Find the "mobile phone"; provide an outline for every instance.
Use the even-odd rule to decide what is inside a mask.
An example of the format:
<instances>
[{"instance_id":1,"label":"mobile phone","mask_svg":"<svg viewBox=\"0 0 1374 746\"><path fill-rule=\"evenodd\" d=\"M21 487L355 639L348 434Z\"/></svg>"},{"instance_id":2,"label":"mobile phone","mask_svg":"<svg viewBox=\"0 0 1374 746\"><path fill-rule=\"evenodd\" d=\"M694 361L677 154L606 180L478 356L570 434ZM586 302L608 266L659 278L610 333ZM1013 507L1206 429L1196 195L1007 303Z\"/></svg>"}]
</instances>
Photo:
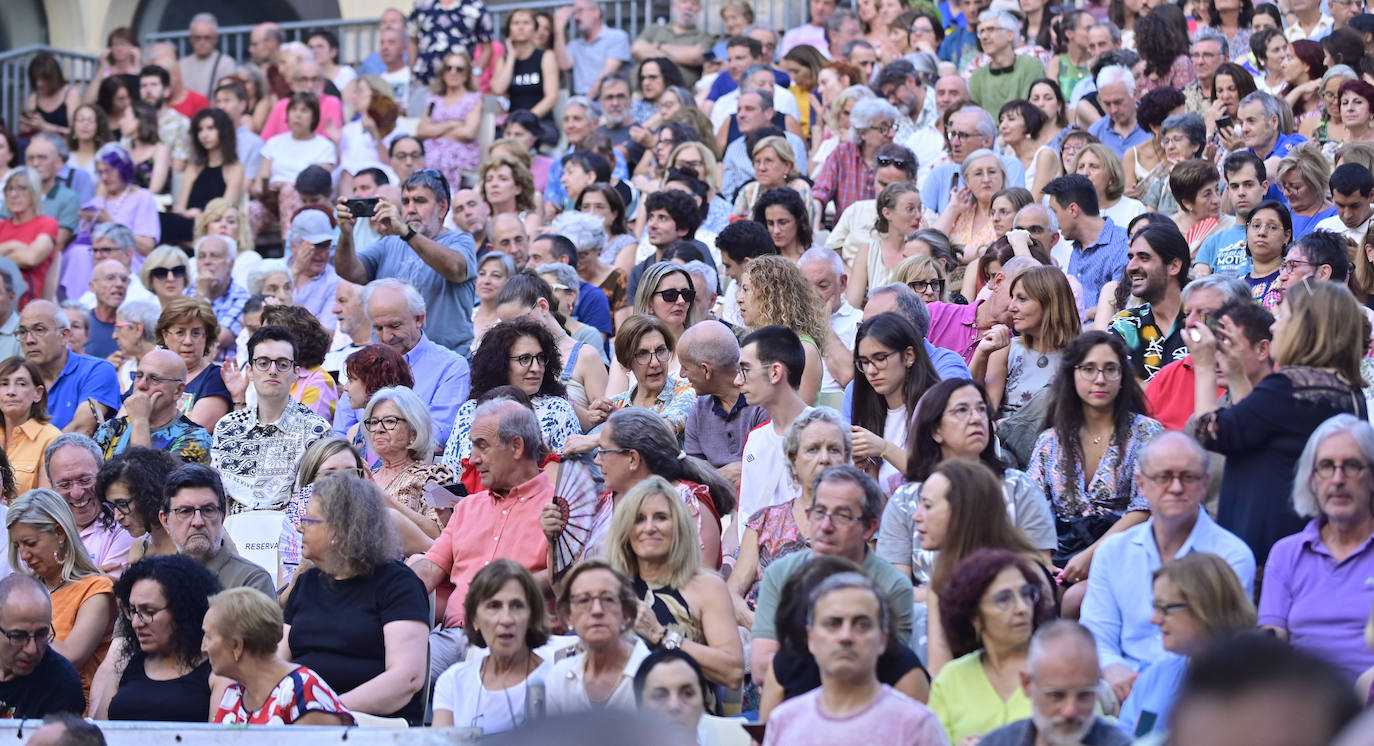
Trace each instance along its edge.
<instances>
[{"instance_id":1,"label":"mobile phone","mask_svg":"<svg viewBox=\"0 0 1374 746\"><path fill-rule=\"evenodd\" d=\"M1234 126L1233 120L1228 116L1223 116L1217 120L1216 124L1218 132L1223 131L1230 131Z\"/></svg>"},{"instance_id":2,"label":"mobile phone","mask_svg":"<svg viewBox=\"0 0 1374 746\"><path fill-rule=\"evenodd\" d=\"M352 215L356 218L365 217L369 218L375 216L375 209L379 199L378 197L370 197L366 198L353 198L346 200L346 206Z\"/></svg>"},{"instance_id":3,"label":"mobile phone","mask_svg":"<svg viewBox=\"0 0 1374 746\"><path fill-rule=\"evenodd\" d=\"M422 493L425 502L436 509L448 509L453 507L463 498L467 496L468 492L466 486L459 482L442 485L434 483L429 483L424 486Z\"/></svg>"}]
</instances>

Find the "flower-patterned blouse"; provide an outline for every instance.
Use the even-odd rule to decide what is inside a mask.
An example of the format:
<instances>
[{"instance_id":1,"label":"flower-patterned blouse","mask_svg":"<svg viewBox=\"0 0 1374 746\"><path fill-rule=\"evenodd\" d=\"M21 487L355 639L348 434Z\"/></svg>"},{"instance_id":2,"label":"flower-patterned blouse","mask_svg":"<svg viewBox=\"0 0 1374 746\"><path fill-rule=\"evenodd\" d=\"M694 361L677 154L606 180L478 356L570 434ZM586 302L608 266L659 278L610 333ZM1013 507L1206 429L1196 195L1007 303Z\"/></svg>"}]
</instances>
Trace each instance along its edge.
<instances>
[{"instance_id":1,"label":"flower-patterned blouse","mask_svg":"<svg viewBox=\"0 0 1374 746\"><path fill-rule=\"evenodd\" d=\"M664 386L650 410L662 416L681 438L686 418L696 404L697 395L690 382L684 377L677 377L668 372ZM638 383L632 376L628 390L614 396L610 401L615 410L631 406Z\"/></svg>"},{"instance_id":2,"label":"flower-patterned blouse","mask_svg":"<svg viewBox=\"0 0 1374 746\"><path fill-rule=\"evenodd\" d=\"M444 57L452 51L465 51L474 59L477 44L491 42L494 36L492 18L482 0L459 0L449 8L444 8L441 0L417 0L408 18L409 36L418 40L418 58L412 62L415 75L425 85L440 71Z\"/></svg>"},{"instance_id":3,"label":"flower-patterned blouse","mask_svg":"<svg viewBox=\"0 0 1374 746\"><path fill-rule=\"evenodd\" d=\"M545 443L551 453L561 454L569 437L582 432L575 410L567 399L547 394L536 394L531 399ZM456 474L463 474L463 461L471 455L470 431L475 417L476 399L470 399L461 406L455 417L450 438L445 446L441 461Z\"/></svg>"},{"instance_id":4,"label":"flower-patterned blouse","mask_svg":"<svg viewBox=\"0 0 1374 746\"><path fill-rule=\"evenodd\" d=\"M747 522L746 528L755 530L758 536L758 561L754 581L746 596L746 601L751 609L755 608L762 578L769 564L779 558L809 547L809 540L796 522L792 510L795 499L756 512Z\"/></svg>"},{"instance_id":5,"label":"flower-patterned blouse","mask_svg":"<svg viewBox=\"0 0 1374 746\"><path fill-rule=\"evenodd\" d=\"M243 702L245 690L242 684L235 682L225 690L212 722L226 724L275 725L289 725L309 713L316 711L341 715L352 721L352 716L337 695L319 675L309 668L301 666L287 674L277 685L262 707L252 713L247 710Z\"/></svg>"},{"instance_id":6,"label":"flower-patterned blouse","mask_svg":"<svg viewBox=\"0 0 1374 746\"><path fill-rule=\"evenodd\" d=\"M1148 501L1138 492L1133 478L1139 458L1146 444L1164 429L1161 423L1143 415L1135 415L1122 448L1113 440L1106 450L1090 482L1085 483L1080 460L1075 459L1073 475L1064 474L1060 462L1062 445L1055 430L1050 428L1039 436L1029 464L1028 475L1043 487L1057 518L1067 518L1109 514L1122 514L1130 511L1149 510Z\"/></svg>"}]
</instances>

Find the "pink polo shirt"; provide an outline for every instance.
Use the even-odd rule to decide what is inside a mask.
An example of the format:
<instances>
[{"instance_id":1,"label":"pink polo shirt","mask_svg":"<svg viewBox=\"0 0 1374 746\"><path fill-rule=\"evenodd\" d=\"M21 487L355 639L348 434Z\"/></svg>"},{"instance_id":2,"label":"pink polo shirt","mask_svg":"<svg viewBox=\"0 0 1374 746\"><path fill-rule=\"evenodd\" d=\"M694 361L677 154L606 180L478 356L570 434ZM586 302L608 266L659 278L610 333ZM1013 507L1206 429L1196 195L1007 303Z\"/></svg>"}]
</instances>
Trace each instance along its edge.
<instances>
[{"instance_id":1,"label":"pink polo shirt","mask_svg":"<svg viewBox=\"0 0 1374 746\"><path fill-rule=\"evenodd\" d=\"M978 330L976 320L977 309L984 301L980 299L966 305L937 302L926 304L930 315L930 329L927 338L932 345L950 350L960 355L966 363L971 363L978 340Z\"/></svg>"},{"instance_id":2,"label":"pink polo shirt","mask_svg":"<svg viewBox=\"0 0 1374 746\"><path fill-rule=\"evenodd\" d=\"M326 130L327 125L331 123L338 127L342 128L342 105L340 99L334 96L322 93L319 98L321 114L316 134L327 137ZM286 111L290 100L285 98L278 101L271 110L260 135L264 143L273 136L289 131L286 119Z\"/></svg>"},{"instance_id":3,"label":"pink polo shirt","mask_svg":"<svg viewBox=\"0 0 1374 746\"><path fill-rule=\"evenodd\" d=\"M497 558L513 559L534 573L547 567L547 541L540 527L539 516L544 506L553 500L554 487L543 471L531 479L515 487L502 497L487 489L462 499L455 507L452 517L425 557L448 572L454 589L445 610L444 627L464 627L463 599L472 580L481 569Z\"/></svg>"}]
</instances>

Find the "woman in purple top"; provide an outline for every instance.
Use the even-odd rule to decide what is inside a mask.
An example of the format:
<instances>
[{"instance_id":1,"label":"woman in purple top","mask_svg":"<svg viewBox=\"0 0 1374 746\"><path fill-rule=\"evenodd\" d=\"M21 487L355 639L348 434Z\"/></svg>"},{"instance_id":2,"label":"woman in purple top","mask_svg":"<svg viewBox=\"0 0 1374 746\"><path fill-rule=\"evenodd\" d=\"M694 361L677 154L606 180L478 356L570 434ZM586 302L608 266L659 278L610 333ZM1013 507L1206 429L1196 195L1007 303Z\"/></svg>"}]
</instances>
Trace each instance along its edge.
<instances>
[{"instance_id":1,"label":"woman in purple top","mask_svg":"<svg viewBox=\"0 0 1374 746\"><path fill-rule=\"evenodd\" d=\"M1276 541L1266 563L1259 608L1258 624L1294 646L1319 656L1343 671L1352 680L1359 676L1367 688L1371 676L1360 676L1374 665L1374 654L1365 643L1364 630L1374 596L1374 541L1374 504L1374 429L1366 419L1342 413L1327 420L1314 431L1297 463L1291 502L1299 515L1312 520L1300 533Z\"/></svg>"},{"instance_id":2,"label":"woman in purple top","mask_svg":"<svg viewBox=\"0 0 1374 746\"><path fill-rule=\"evenodd\" d=\"M77 298L88 289L92 265L88 253L91 244L90 229L100 223L117 222L130 228L136 238L131 271L138 272L144 257L154 249L161 237L157 203L152 193L136 184L135 166L129 151L117 143L109 143L97 150L95 166L99 182L96 197L81 208L81 235L63 251L61 266L61 289L67 298Z\"/></svg>"}]
</instances>

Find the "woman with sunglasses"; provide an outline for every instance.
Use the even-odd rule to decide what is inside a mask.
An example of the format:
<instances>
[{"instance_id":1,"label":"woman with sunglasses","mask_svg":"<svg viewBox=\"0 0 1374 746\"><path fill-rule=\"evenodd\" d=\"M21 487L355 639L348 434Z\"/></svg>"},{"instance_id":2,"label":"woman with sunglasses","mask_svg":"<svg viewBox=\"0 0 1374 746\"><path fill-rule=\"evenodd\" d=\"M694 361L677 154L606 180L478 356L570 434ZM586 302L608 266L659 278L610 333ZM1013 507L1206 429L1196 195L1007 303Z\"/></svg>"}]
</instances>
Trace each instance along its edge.
<instances>
[{"instance_id":1,"label":"woman with sunglasses","mask_svg":"<svg viewBox=\"0 0 1374 746\"><path fill-rule=\"evenodd\" d=\"M915 254L903 260L892 276L892 281L906 284L926 303L948 301L948 294L946 284L947 277L945 265L936 259L924 254ZM909 245L920 239L908 240Z\"/></svg>"},{"instance_id":2,"label":"woman with sunglasses","mask_svg":"<svg viewBox=\"0 0 1374 746\"><path fill-rule=\"evenodd\" d=\"M675 349L676 341L687 328L702 320L702 312L695 302L697 294L694 282L683 266L672 262L659 262L649 267L642 276L636 292L633 314L651 316L659 322L665 336L670 337L669 350ZM634 386L629 367L615 355L610 367L605 393L606 397L614 397ZM677 356L671 354L663 363L664 372L676 378L680 368Z\"/></svg>"},{"instance_id":3,"label":"woman with sunglasses","mask_svg":"<svg viewBox=\"0 0 1374 746\"><path fill-rule=\"evenodd\" d=\"M452 186L461 185L463 171L475 171L480 161L480 149L477 142L482 116L482 97L473 84L472 61L466 51L452 51L444 56L440 75L435 75L430 85L431 93L416 131L418 136L425 139L425 164L442 172Z\"/></svg>"},{"instance_id":4,"label":"woman with sunglasses","mask_svg":"<svg viewBox=\"0 0 1374 746\"><path fill-rule=\"evenodd\" d=\"M181 296L165 303L155 331L155 336L163 346L181 356L187 367L187 383L178 407L180 412L212 433L221 418L229 412L234 399L224 381L220 365L211 362L220 328L213 309L207 300L189 296Z\"/></svg>"}]
</instances>

